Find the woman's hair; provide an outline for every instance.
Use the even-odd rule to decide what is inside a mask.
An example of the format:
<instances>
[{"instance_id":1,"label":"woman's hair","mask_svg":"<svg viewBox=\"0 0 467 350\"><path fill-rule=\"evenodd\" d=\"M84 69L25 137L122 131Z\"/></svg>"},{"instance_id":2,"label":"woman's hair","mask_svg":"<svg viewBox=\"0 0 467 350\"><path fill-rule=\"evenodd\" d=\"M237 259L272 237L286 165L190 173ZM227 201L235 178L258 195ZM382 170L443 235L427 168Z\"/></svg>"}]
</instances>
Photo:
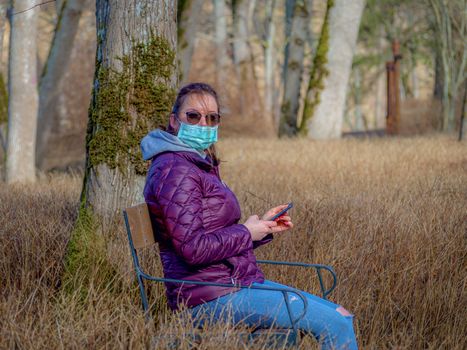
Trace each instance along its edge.
<instances>
[{"instance_id":1,"label":"woman's hair","mask_svg":"<svg viewBox=\"0 0 467 350\"><path fill-rule=\"evenodd\" d=\"M215 100L218 108L218 112L220 115L220 110L219 99L217 93L212 86L206 83L198 82L194 82L186 85L181 88L178 93L176 99L172 108L172 114L178 115L181 108L185 102L188 96L197 94L198 95L208 95L212 96ZM207 149L208 154L216 166L220 161L217 155L216 149L214 144ZM176 134L174 130L169 123L166 131L174 135Z\"/></svg>"},{"instance_id":2,"label":"woman's hair","mask_svg":"<svg viewBox=\"0 0 467 350\"><path fill-rule=\"evenodd\" d=\"M219 112L219 101L217 93L209 84L200 82L191 83L184 86L180 89L178 93L172 109L172 113L177 114L188 96L193 94L204 95L208 95L212 96L215 100L218 107L218 114Z\"/></svg>"}]
</instances>

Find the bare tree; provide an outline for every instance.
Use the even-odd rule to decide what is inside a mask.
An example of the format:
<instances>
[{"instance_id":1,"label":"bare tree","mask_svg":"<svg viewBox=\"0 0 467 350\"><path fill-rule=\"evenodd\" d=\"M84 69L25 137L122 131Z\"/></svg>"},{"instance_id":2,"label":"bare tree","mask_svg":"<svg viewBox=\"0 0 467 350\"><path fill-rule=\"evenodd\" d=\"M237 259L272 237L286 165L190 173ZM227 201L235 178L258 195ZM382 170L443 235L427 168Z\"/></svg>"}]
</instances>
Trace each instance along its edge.
<instances>
[{"instance_id":1,"label":"bare tree","mask_svg":"<svg viewBox=\"0 0 467 350\"><path fill-rule=\"evenodd\" d=\"M68 68L73 47L83 9L87 1L83 0L69 0L63 2L59 12L54 36L47 61L39 85L39 105L36 150L36 162L38 167L44 170L44 161L48 151L54 144L49 141L53 126L58 122L58 116L55 107L58 103L59 95L63 93L63 81Z\"/></svg>"},{"instance_id":2,"label":"bare tree","mask_svg":"<svg viewBox=\"0 0 467 350\"><path fill-rule=\"evenodd\" d=\"M94 77L96 49L95 0L86 0L80 19L78 29L64 75L60 78L61 92L54 97L54 102L50 103L50 113L54 115L53 124L46 148L41 168L44 172L51 169L64 169L77 166L83 167L85 159L85 138L88 116L88 112Z\"/></svg>"},{"instance_id":3,"label":"bare tree","mask_svg":"<svg viewBox=\"0 0 467 350\"><path fill-rule=\"evenodd\" d=\"M311 88L322 89L317 97L314 91L308 91L307 100L318 98L314 101L315 107L311 115L307 115L312 111L305 105L304 117L303 119L304 127L309 137L317 139L341 138L347 88L362 12L365 4L365 0L346 1L342 0L327 0L332 1L333 5L329 10L329 16L328 33L329 37L326 54L324 58L324 67L327 71L319 85Z\"/></svg>"},{"instance_id":4,"label":"bare tree","mask_svg":"<svg viewBox=\"0 0 467 350\"><path fill-rule=\"evenodd\" d=\"M9 2L8 0L0 0L0 72L3 72L3 41L4 35L7 19L7 13Z\"/></svg>"},{"instance_id":5,"label":"bare tree","mask_svg":"<svg viewBox=\"0 0 467 350\"><path fill-rule=\"evenodd\" d=\"M8 8L12 5L11 0L1 0L0 3L0 29L1 33L4 34L5 27L7 20L8 22L7 12ZM3 37L0 37L0 41L3 45ZM0 51L2 48L3 47L0 47Z\"/></svg>"},{"instance_id":6,"label":"bare tree","mask_svg":"<svg viewBox=\"0 0 467 350\"><path fill-rule=\"evenodd\" d=\"M196 35L198 31L199 22L204 0L178 0L178 13L177 11L178 19L178 55L180 59L181 76L181 80L185 82L188 80L195 43Z\"/></svg>"},{"instance_id":7,"label":"bare tree","mask_svg":"<svg viewBox=\"0 0 467 350\"><path fill-rule=\"evenodd\" d=\"M0 160L0 164L3 164L3 157L6 153L7 143L6 133L6 129L8 118L8 97L3 76L3 75L0 71L0 150L1 150L0 154L2 157Z\"/></svg>"},{"instance_id":8,"label":"bare tree","mask_svg":"<svg viewBox=\"0 0 467 350\"><path fill-rule=\"evenodd\" d=\"M234 41L234 61L237 72L238 85L238 89L240 93L240 111L241 115L249 119L250 123L256 123L261 124L264 135L272 135L274 132L273 117L264 113L262 100L259 93L256 74L254 67L254 60L250 40L251 34L250 30L252 23L255 1L237 0L234 2L233 15L233 29L235 34Z\"/></svg>"},{"instance_id":9,"label":"bare tree","mask_svg":"<svg viewBox=\"0 0 467 350\"><path fill-rule=\"evenodd\" d=\"M250 34L249 30L250 26L248 20L251 16L249 12L251 10L250 3L244 0L238 0L234 2L233 12L234 22L234 31L235 35L234 40L234 62L237 67L239 79L240 79L242 85L242 81L255 76L252 63L253 59L249 40Z\"/></svg>"},{"instance_id":10,"label":"bare tree","mask_svg":"<svg viewBox=\"0 0 467 350\"><path fill-rule=\"evenodd\" d=\"M467 112L467 80L464 84L464 92L462 102L460 122L458 141L462 141L463 137L464 130L466 126L466 117L465 119Z\"/></svg>"},{"instance_id":11,"label":"bare tree","mask_svg":"<svg viewBox=\"0 0 467 350\"><path fill-rule=\"evenodd\" d=\"M213 0L214 10L215 33L216 55L216 77L217 87L221 90L226 82L227 72L229 62L229 58L227 54L227 35L226 12L225 0Z\"/></svg>"},{"instance_id":12,"label":"bare tree","mask_svg":"<svg viewBox=\"0 0 467 350\"><path fill-rule=\"evenodd\" d=\"M290 43L290 40L292 28L292 23L293 15L295 4L297 0L285 0L285 21L284 25L285 33L285 40L284 61L283 70L282 72L283 76L283 80L285 80L286 69L288 61L289 50L288 47Z\"/></svg>"},{"instance_id":13,"label":"bare tree","mask_svg":"<svg viewBox=\"0 0 467 350\"><path fill-rule=\"evenodd\" d=\"M279 127L279 135L282 136L286 135L291 136L296 134L298 129L297 124L297 119L299 107L300 94L304 65L304 56L311 11L312 0L294 0L290 31L290 37L286 39L289 41L285 48L285 57L287 57L284 63L284 93L282 101L280 122ZM288 2L289 7L291 2Z\"/></svg>"},{"instance_id":14,"label":"bare tree","mask_svg":"<svg viewBox=\"0 0 467 350\"><path fill-rule=\"evenodd\" d=\"M9 69L8 86L9 90L8 121L8 138L6 172L7 183L35 181L35 146L38 102L36 60L36 38L37 16L38 9L33 7L37 4L35 0L15 0L10 20L11 24L9 58Z\"/></svg>"},{"instance_id":15,"label":"bare tree","mask_svg":"<svg viewBox=\"0 0 467 350\"><path fill-rule=\"evenodd\" d=\"M443 77L442 82L443 130L448 131L454 131L456 124L456 103L464 83L467 78L466 68L467 62L467 4L466 0L454 0L450 1L442 0L429 0L428 2L433 14L436 39L436 44L437 56L440 60L440 65Z\"/></svg>"},{"instance_id":16,"label":"bare tree","mask_svg":"<svg viewBox=\"0 0 467 350\"><path fill-rule=\"evenodd\" d=\"M176 53L177 42L176 7L176 0L98 0L96 4L96 20L98 40L96 68L92 100L90 108L86 147L86 169L82 197L82 204L92 209L95 217L104 225L110 222L123 207L142 201L142 192L147 165L142 159L139 144L140 140L149 130L166 124L168 115L175 96L175 88L177 84Z\"/></svg>"},{"instance_id":17,"label":"bare tree","mask_svg":"<svg viewBox=\"0 0 467 350\"><path fill-rule=\"evenodd\" d=\"M3 74L3 40L7 17L8 1L2 0L0 2L0 145L1 155L4 155L6 151L6 124L8 119L7 114L8 106L7 95L5 86L5 82ZM0 163L3 163L3 156L1 160L0 158Z\"/></svg>"},{"instance_id":18,"label":"bare tree","mask_svg":"<svg viewBox=\"0 0 467 350\"><path fill-rule=\"evenodd\" d=\"M275 95L274 76L276 65L276 56L275 58L276 49L274 44L274 40L276 35L276 27L274 19L274 13L276 2L276 0L268 0L266 6L266 33L263 42L264 42L265 70L265 96L264 101L265 109L265 113L272 116L274 121L276 118L274 117Z\"/></svg>"}]
</instances>

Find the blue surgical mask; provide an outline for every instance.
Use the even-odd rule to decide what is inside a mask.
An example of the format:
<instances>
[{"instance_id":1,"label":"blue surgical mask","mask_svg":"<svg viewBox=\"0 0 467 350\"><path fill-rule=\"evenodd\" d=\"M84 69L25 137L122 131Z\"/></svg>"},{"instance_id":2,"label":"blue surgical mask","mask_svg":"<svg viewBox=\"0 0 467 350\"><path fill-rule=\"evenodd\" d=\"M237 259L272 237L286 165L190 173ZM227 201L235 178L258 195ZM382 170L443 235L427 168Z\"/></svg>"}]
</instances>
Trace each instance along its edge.
<instances>
[{"instance_id":1,"label":"blue surgical mask","mask_svg":"<svg viewBox=\"0 0 467 350\"><path fill-rule=\"evenodd\" d=\"M217 142L217 133L218 127L217 125L213 127L207 126L203 126L187 124L179 121L180 125L177 136L182 142L191 147L199 151L203 151L216 142Z\"/></svg>"}]
</instances>

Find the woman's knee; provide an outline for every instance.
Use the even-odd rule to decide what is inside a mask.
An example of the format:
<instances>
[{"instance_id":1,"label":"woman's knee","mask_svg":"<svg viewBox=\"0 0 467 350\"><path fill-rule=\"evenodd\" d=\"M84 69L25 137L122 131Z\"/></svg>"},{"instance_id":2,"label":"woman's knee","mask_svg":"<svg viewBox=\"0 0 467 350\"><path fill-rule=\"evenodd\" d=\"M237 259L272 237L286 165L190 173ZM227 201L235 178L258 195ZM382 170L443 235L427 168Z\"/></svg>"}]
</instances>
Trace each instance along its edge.
<instances>
[{"instance_id":1,"label":"woman's knee","mask_svg":"<svg viewBox=\"0 0 467 350\"><path fill-rule=\"evenodd\" d=\"M353 322L353 315L347 310L341 306L338 306L335 311L336 311L336 317L333 318L330 328L333 334L338 335L346 334L350 335L350 334L354 335Z\"/></svg>"}]
</instances>

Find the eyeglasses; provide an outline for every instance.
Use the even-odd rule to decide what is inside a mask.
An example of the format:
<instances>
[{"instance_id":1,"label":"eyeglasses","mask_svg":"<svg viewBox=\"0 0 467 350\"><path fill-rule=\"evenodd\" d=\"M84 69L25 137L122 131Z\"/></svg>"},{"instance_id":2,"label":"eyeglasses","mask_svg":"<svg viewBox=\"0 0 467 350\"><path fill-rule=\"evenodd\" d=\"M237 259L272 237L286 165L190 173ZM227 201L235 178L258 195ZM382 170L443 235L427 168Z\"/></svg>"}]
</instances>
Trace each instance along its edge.
<instances>
[{"instance_id":1,"label":"eyeglasses","mask_svg":"<svg viewBox=\"0 0 467 350\"><path fill-rule=\"evenodd\" d=\"M196 111L187 111L185 113L189 124L195 125L199 123L203 115L200 112ZM206 123L207 125L211 126L215 126L219 124L221 116L217 113L209 113L205 115Z\"/></svg>"}]
</instances>

